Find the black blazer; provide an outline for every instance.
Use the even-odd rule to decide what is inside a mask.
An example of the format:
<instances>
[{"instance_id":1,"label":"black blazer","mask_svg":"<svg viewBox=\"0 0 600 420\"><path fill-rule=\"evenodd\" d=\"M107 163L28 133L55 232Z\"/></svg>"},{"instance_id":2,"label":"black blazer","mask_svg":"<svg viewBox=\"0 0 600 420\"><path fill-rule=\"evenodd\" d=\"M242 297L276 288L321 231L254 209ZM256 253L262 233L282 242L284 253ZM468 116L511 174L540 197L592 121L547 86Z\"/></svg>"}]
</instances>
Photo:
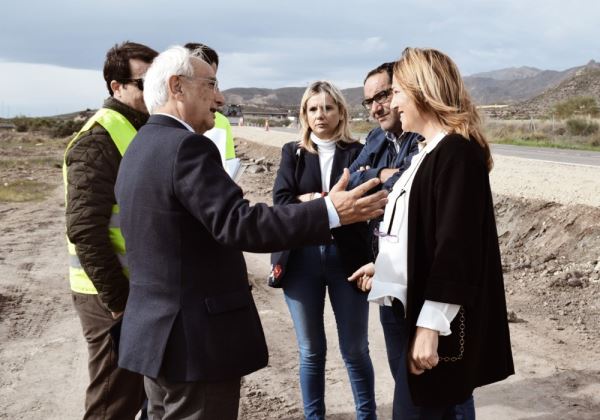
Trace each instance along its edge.
<instances>
[{"instance_id":1,"label":"black blazer","mask_svg":"<svg viewBox=\"0 0 600 420\"><path fill-rule=\"evenodd\" d=\"M299 203L297 196L305 193L316 192L321 192L322 188L320 163L318 154L310 153L303 149L298 147L298 142L289 142L283 146L280 166L275 181L273 191L273 204L286 204ZM342 226L331 231L336 243L345 271L349 275L361 266L368 262L367 243L367 223L357 223L352 225ZM330 187L334 186L342 174L344 168L348 168L361 152L363 145L359 143L346 143L338 142L335 150L330 178ZM272 262L281 261L280 253L272 254Z\"/></svg>"},{"instance_id":2,"label":"black blazer","mask_svg":"<svg viewBox=\"0 0 600 420\"><path fill-rule=\"evenodd\" d=\"M409 375L409 383L414 402L418 405L454 404L465 400L476 387L501 380L514 373L506 309L503 279L492 197L483 149L474 141L469 141L456 133L445 137L430 154L425 157L414 178L409 199L407 267L408 271L407 316L413 338L419 313L425 300L458 304L464 308L465 330L463 359L453 362L441 361L435 368L418 376ZM439 337L438 352L441 358L460 355L460 313L451 324L452 335Z\"/></svg>"},{"instance_id":3,"label":"black blazer","mask_svg":"<svg viewBox=\"0 0 600 420\"><path fill-rule=\"evenodd\" d=\"M219 381L243 376L267 365L268 354L260 320L249 289L245 262L241 251L270 252L288 247L322 243L329 237L328 217L324 199L293 206L268 207L264 204L249 205L241 190L223 170L218 149L209 139L186 130L179 122L167 116L155 115L139 131L129 147L121 163L116 185L116 195L120 210L121 227L127 244L127 255L130 274L130 292L124 315L119 353L119 366L155 379L159 374L171 381Z\"/></svg>"}]
</instances>

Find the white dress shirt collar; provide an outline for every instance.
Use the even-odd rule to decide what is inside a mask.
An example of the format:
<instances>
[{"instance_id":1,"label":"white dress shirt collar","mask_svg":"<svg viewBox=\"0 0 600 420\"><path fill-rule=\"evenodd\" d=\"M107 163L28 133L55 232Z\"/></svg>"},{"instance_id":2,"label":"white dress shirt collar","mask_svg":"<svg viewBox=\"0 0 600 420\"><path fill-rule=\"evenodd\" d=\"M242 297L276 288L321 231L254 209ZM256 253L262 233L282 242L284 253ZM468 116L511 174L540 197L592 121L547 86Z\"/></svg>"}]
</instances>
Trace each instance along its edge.
<instances>
[{"instance_id":1,"label":"white dress shirt collar","mask_svg":"<svg viewBox=\"0 0 600 420\"><path fill-rule=\"evenodd\" d=\"M157 113L152 115L162 115L167 116L177 121L182 124L185 128L192 132L196 132L194 130L189 124L182 120L170 114L166 113Z\"/></svg>"}]
</instances>

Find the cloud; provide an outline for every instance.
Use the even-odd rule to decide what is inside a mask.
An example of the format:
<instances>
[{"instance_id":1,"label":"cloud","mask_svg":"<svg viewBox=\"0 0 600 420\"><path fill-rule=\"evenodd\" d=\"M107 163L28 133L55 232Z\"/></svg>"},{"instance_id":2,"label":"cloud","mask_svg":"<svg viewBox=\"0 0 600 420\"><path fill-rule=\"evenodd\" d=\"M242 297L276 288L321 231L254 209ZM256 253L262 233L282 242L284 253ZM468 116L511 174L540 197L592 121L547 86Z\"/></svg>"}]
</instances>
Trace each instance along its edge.
<instances>
[{"instance_id":1,"label":"cloud","mask_svg":"<svg viewBox=\"0 0 600 420\"><path fill-rule=\"evenodd\" d=\"M253 44L257 50L263 52L247 53L221 53L219 76L223 88L236 87L242 85L272 88L287 86L303 86L315 79L329 79L343 87L355 86L361 83L365 73L377 64L386 61L379 56L388 57L386 43L379 37L370 37L362 39L331 40L315 37L294 38L282 37L255 39ZM252 84L247 84L250 79Z\"/></svg>"},{"instance_id":2,"label":"cloud","mask_svg":"<svg viewBox=\"0 0 600 420\"><path fill-rule=\"evenodd\" d=\"M359 86L366 72L382 62L397 59L406 46L438 48L451 56L465 74L523 65L560 70L586 63L590 59L600 60L600 45L597 41L600 2L586 0L519 0L382 0L375 2L348 0L341 3L321 0L262 0L258 2L235 0L208 3L189 0L105 0L101 2L83 2L76 0L43 0L9 1L2 5L3 22L0 26L0 61L50 65L62 68L100 71L107 50L116 43L128 40L144 43L160 51L171 45L193 41L207 43L222 55L219 78L223 88L303 86L315 79L329 79L341 87ZM35 92L21 91L21 97L9 99L13 104L29 102L21 112L39 112L42 103L56 104L84 94L65 89L66 98L56 98L55 87L42 86L42 75ZM26 71L10 73L11 83L2 81L0 86L29 86L38 74ZM78 108L96 105L102 96L85 99ZM72 73L65 73L65 79L81 77ZM52 94L47 98L41 98L46 90Z\"/></svg>"},{"instance_id":3,"label":"cloud","mask_svg":"<svg viewBox=\"0 0 600 420\"><path fill-rule=\"evenodd\" d=\"M73 69L50 65L42 64L0 62L0 112L0 116L4 117L18 115L41 116L54 115L76 111L88 108L94 109L100 107L104 98L108 96L101 71Z\"/></svg>"}]
</instances>

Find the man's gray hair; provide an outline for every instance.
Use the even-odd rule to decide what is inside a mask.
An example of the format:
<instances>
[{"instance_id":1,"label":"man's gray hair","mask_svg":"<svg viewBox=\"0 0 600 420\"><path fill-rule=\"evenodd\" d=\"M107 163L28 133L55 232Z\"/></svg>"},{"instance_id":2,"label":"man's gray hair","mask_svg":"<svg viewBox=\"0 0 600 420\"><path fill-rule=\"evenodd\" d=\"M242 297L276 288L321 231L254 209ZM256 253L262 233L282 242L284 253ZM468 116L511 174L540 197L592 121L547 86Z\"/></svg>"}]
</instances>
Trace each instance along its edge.
<instances>
[{"instance_id":1,"label":"man's gray hair","mask_svg":"<svg viewBox=\"0 0 600 420\"><path fill-rule=\"evenodd\" d=\"M166 104L168 100L168 81L174 75L190 77L194 77L194 70L192 64L192 60L197 59L205 61L202 52L193 51L181 46L173 46L158 55L153 61L144 78L144 90L143 94L145 103L150 114L154 114L156 109Z\"/></svg>"}]
</instances>

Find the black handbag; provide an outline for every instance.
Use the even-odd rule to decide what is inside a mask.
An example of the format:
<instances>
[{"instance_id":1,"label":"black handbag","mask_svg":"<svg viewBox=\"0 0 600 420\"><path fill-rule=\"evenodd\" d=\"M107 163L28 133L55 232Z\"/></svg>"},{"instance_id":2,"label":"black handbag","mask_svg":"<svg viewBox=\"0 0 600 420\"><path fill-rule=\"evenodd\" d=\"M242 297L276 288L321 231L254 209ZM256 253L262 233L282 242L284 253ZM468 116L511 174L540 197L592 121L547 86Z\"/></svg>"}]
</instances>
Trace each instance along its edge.
<instances>
[{"instance_id":1,"label":"black handbag","mask_svg":"<svg viewBox=\"0 0 600 420\"><path fill-rule=\"evenodd\" d=\"M290 252L289 249L285 251L276 252L271 254L271 271L267 278L267 283L269 287L278 288L282 288L282 281L285 275L286 267Z\"/></svg>"}]
</instances>

